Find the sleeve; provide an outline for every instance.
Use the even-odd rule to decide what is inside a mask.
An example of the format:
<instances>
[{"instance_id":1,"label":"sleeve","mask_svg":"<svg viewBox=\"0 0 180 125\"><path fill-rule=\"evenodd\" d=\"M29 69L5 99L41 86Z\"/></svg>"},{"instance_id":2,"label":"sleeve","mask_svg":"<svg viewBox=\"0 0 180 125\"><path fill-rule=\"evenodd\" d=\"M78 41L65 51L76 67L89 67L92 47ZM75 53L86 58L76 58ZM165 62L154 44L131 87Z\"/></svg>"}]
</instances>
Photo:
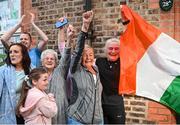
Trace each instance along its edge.
<instances>
[{"instance_id":1,"label":"sleeve","mask_svg":"<svg viewBox=\"0 0 180 125\"><path fill-rule=\"evenodd\" d=\"M49 118L50 118L54 117L57 113L57 106L55 101L47 99L46 97L42 98L41 98L38 103L37 106L38 106L41 113L45 116Z\"/></svg>"},{"instance_id":2,"label":"sleeve","mask_svg":"<svg viewBox=\"0 0 180 125\"><path fill-rule=\"evenodd\" d=\"M71 73L75 73L76 70L78 65L80 65L80 61L83 51L85 43L85 40L87 36L87 33L81 31L78 37L77 44L76 48L72 56L70 65L70 69Z\"/></svg>"},{"instance_id":3,"label":"sleeve","mask_svg":"<svg viewBox=\"0 0 180 125\"><path fill-rule=\"evenodd\" d=\"M3 67L0 67L0 97L1 97L3 87L4 81L4 80ZM2 98L0 98L0 99L1 99Z\"/></svg>"},{"instance_id":4,"label":"sleeve","mask_svg":"<svg viewBox=\"0 0 180 125\"><path fill-rule=\"evenodd\" d=\"M9 44L2 39L0 37L0 40L5 49L5 51L8 51L9 49Z\"/></svg>"},{"instance_id":5,"label":"sleeve","mask_svg":"<svg viewBox=\"0 0 180 125\"><path fill-rule=\"evenodd\" d=\"M61 59L60 59L58 67L60 70L60 71L64 77L65 79L66 77L67 76L70 63L71 57L71 48L70 47L68 48L65 47L63 52L62 55Z\"/></svg>"}]
</instances>

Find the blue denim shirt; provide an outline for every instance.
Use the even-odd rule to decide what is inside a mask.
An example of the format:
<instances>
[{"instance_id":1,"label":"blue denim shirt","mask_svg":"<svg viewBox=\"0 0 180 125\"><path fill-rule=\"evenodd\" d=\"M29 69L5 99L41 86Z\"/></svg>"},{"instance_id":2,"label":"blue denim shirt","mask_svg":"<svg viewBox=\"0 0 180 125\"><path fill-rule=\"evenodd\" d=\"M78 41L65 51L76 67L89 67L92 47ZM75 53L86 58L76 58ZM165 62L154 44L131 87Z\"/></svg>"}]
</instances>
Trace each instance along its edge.
<instances>
[{"instance_id":1,"label":"blue denim shirt","mask_svg":"<svg viewBox=\"0 0 180 125\"><path fill-rule=\"evenodd\" d=\"M16 124L15 107L16 109L16 93L15 91L16 87L15 68L13 66L9 66L5 65L0 67L0 124Z\"/></svg>"}]
</instances>

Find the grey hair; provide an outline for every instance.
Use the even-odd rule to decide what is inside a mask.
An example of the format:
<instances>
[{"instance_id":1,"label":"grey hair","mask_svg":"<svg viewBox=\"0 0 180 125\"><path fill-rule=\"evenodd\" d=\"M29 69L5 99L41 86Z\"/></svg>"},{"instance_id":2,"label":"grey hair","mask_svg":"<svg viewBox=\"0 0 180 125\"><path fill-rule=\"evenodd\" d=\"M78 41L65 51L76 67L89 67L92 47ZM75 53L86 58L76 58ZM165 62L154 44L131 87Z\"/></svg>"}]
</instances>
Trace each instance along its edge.
<instances>
[{"instance_id":1,"label":"grey hair","mask_svg":"<svg viewBox=\"0 0 180 125\"><path fill-rule=\"evenodd\" d=\"M104 49L105 55L107 52L107 48L110 43L115 42L119 44L120 46L120 40L116 38L111 38L107 40L105 44Z\"/></svg>"},{"instance_id":2,"label":"grey hair","mask_svg":"<svg viewBox=\"0 0 180 125\"><path fill-rule=\"evenodd\" d=\"M56 52L52 49L47 49L43 51L41 55L41 62L42 62L46 55L49 54L53 54L55 58L56 62L57 65L58 63L58 56L57 52Z\"/></svg>"}]
</instances>

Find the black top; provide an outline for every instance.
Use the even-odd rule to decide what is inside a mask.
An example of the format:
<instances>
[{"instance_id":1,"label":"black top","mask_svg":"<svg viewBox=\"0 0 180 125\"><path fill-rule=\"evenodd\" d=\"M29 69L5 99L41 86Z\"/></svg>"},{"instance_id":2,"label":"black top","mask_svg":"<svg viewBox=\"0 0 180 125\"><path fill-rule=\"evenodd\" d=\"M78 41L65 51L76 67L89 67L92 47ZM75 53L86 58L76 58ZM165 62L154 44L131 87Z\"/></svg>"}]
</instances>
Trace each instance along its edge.
<instances>
[{"instance_id":1,"label":"black top","mask_svg":"<svg viewBox=\"0 0 180 125\"><path fill-rule=\"evenodd\" d=\"M102 100L102 104L113 105L117 105L122 104L123 100L122 96L118 95L119 82L120 70L120 59L116 60L118 61L111 62L106 59L108 58L99 58L96 60L96 64L98 67L100 75L100 79L103 87Z\"/></svg>"}]
</instances>

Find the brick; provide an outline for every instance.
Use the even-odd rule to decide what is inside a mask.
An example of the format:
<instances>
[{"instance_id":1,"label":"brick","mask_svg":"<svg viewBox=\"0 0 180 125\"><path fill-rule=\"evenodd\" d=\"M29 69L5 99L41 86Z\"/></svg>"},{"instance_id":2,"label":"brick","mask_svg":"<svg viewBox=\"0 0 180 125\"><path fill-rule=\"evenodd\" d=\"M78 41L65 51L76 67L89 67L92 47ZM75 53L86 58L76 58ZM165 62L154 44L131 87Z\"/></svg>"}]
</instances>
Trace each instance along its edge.
<instances>
[{"instance_id":1,"label":"brick","mask_svg":"<svg viewBox=\"0 0 180 125\"><path fill-rule=\"evenodd\" d=\"M148 118L149 120L162 121L160 122L165 121L167 122L168 120L168 116L166 115L152 114L148 114Z\"/></svg>"},{"instance_id":2,"label":"brick","mask_svg":"<svg viewBox=\"0 0 180 125\"><path fill-rule=\"evenodd\" d=\"M55 6L56 9L63 8L63 4L61 3L56 3Z\"/></svg>"},{"instance_id":3,"label":"brick","mask_svg":"<svg viewBox=\"0 0 180 125\"><path fill-rule=\"evenodd\" d=\"M132 105L145 106L145 103L144 102L132 101L129 103Z\"/></svg>"},{"instance_id":4,"label":"brick","mask_svg":"<svg viewBox=\"0 0 180 125\"><path fill-rule=\"evenodd\" d=\"M129 116L134 117L144 118L146 116L143 114L135 112L137 113L134 113L130 112L129 115Z\"/></svg>"},{"instance_id":5,"label":"brick","mask_svg":"<svg viewBox=\"0 0 180 125\"><path fill-rule=\"evenodd\" d=\"M70 7L68 8L64 8L64 12L74 12L75 11L74 7Z\"/></svg>"},{"instance_id":6,"label":"brick","mask_svg":"<svg viewBox=\"0 0 180 125\"><path fill-rule=\"evenodd\" d=\"M166 13L164 14L160 14L160 19L163 20L173 20L174 18L174 14Z\"/></svg>"},{"instance_id":7,"label":"brick","mask_svg":"<svg viewBox=\"0 0 180 125\"><path fill-rule=\"evenodd\" d=\"M158 114L170 114L171 115L172 114L170 109L166 108L159 108L158 110Z\"/></svg>"},{"instance_id":8,"label":"brick","mask_svg":"<svg viewBox=\"0 0 180 125\"><path fill-rule=\"evenodd\" d=\"M34 3L33 2L32 7L38 7L39 5L39 3Z\"/></svg>"},{"instance_id":9,"label":"brick","mask_svg":"<svg viewBox=\"0 0 180 125\"><path fill-rule=\"evenodd\" d=\"M141 121L138 119L132 119L132 121L131 119L132 123L139 123Z\"/></svg>"},{"instance_id":10,"label":"brick","mask_svg":"<svg viewBox=\"0 0 180 125\"><path fill-rule=\"evenodd\" d=\"M78 2L74 2L74 6L81 5L83 4L83 1L76 1Z\"/></svg>"},{"instance_id":11,"label":"brick","mask_svg":"<svg viewBox=\"0 0 180 125\"><path fill-rule=\"evenodd\" d=\"M131 111L131 107L125 106L125 110L127 111Z\"/></svg>"},{"instance_id":12,"label":"brick","mask_svg":"<svg viewBox=\"0 0 180 125\"><path fill-rule=\"evenodd\" d=\"M155 123L157 122L148 120L144 120L143 119L142 124L157 124Z\"/></svg>"},{"instance_id":13,"label":"brick","mask_svg":"<svg viewBox=\"0 0 180 125\"><path fill-rule=\"evenodd\" d=\"M159 108L165 108L165 106L159 103L153 101L149 101L148 106L148 107Z\"/></svg>"},{"instance_id":14,"label":"brick","mask_svg":"<svg viewBox=\"0 0 180 125\"><path fill-rule=\"evenodd\" d=\"M166 22L161 22L160 25L162 27L169 27L174 26L174 22L170 21L164 21Z\"/></svg>"},{"instance_id":15,"label":"brick","mask_svg":"<svg viewBox=\"0 0 180 125\"><path fill-rule=\"evenodd\" d=\"M145 108L139 107L134 107L133 106L132 111L141 112L145 112Z\"/></svg>"},{"instance_id":16,"label":"brick","mask_svg":"<svg viewBox=\"0 0 180 125\"><path fill-rule=\"evenodd\" d=\"M150 9L152 10L148 10L148 14L159 14L159 9Z\"/></svg>"},{"instance_id":17,"label":"brick","mask_svg":"<svg viewBox=\"0 0 180 125\"><path fill-rule=\"evenodd\" d=\"M149 4L156 3L160 2L158 1L160 0L148 0Z\"/></svg>"},{"instance_id":18,"label":"brick","mask_svg":"<svg viewBox=\"0 0 180 125\"><path fill-rule=\"evenodd\" d=\"M104 47L104 43L93 43L93 47L96 48L103 48Z\"/></svg>"},{"instance_id":19,"label":"brick","mask_svg":"<svg viewBox=\"0 0 180 125\"><path fill-rule=\"evenodd\" d=\"M148 113L150 114L154 114L158 113L158 108L148 108Z\"/></svg>"},{"instance_id":20,"label":"brick","mask_svg":"<svg viewBox=\"0 0 180 125\"><path fill-rule=\"evenodd\" d=\"M154 2L150 4L148 4L149 9L155 9L159 8L159 3L158 2Z\"/></svg>"}]
</instances>

